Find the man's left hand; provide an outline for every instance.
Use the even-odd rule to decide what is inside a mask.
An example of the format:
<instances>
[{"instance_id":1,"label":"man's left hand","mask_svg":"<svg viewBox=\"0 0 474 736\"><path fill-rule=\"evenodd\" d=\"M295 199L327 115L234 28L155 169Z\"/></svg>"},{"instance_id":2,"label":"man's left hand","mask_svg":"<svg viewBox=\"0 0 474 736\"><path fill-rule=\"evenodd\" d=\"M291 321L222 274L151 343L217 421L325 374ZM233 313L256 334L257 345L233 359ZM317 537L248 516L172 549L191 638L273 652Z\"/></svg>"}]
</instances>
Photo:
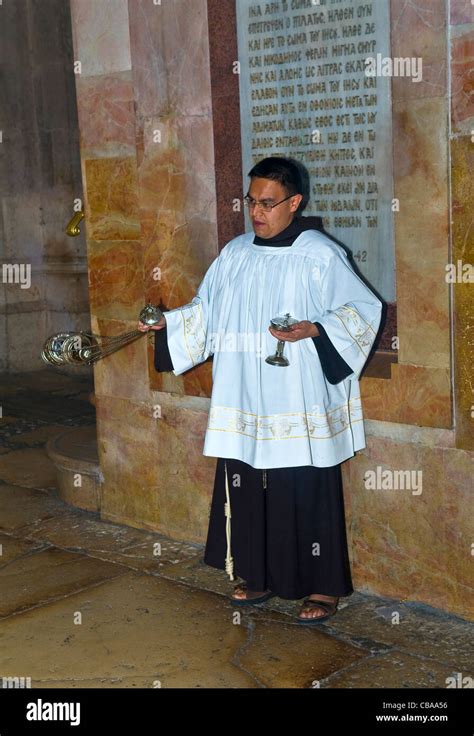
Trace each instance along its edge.
<instances>
[{"instance_id":1,"label":"man's left hand","mask_svg":"<svg viewBox=\"0 0 474 736\"><path fill-rule=\"evenodd\" d=\"M271 325L269 328L270 333L276 338L280 340L294 342L301 339L318 336L319 334L318 328L308 320L304 320L292 325L290 331L275 330Z\"/></svg>"}]
</instances>

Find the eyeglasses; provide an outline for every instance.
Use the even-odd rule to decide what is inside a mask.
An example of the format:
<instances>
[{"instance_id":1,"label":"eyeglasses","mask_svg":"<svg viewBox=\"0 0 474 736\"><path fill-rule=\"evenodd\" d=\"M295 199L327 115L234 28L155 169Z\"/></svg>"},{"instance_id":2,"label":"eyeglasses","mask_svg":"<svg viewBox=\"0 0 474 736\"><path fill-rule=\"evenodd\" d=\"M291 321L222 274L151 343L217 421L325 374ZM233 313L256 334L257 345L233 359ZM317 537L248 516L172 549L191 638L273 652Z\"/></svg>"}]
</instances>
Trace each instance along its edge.
<instances>
[{"instance_id":1,"label":"eyeglasses","mask_svg":"<svg viewBox=\"0 0 474 736\"><path fill-rule=\"evenodd\" d=\"M296 195L292 194L278 202L273 204L265 200L258 201L253 199L247 195L243 198L246 205L249 209L254 209L257 205L261 206L264 211L268 212L283 202Z\"/></svg>"}]
</instances>

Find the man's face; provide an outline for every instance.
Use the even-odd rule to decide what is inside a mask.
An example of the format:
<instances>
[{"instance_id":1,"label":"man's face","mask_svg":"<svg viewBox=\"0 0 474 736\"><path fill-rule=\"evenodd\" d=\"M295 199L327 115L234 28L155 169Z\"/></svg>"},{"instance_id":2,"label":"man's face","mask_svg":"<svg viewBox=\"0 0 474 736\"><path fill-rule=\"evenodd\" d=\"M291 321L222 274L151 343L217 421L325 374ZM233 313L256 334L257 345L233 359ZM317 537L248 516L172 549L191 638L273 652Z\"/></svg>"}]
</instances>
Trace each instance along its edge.
<instances>
[{"instance_id":1,"label":"man's face","mask_svg":"<svg viewBox=\"0 0 474 736\"><path fill-rule=\"evenodd\" d=\"M248 209L254 232L262 238L270 238L276 235L286 228L292 222L295 213L303 197L301 194L296 194L269 211L265 211L260 205ZM263 178L252 177L248 192L248 196L255 200L268 202L270 204L274 204L286 198L289 194L282 185L278 182Z\"/></svg>"}]
</instances>

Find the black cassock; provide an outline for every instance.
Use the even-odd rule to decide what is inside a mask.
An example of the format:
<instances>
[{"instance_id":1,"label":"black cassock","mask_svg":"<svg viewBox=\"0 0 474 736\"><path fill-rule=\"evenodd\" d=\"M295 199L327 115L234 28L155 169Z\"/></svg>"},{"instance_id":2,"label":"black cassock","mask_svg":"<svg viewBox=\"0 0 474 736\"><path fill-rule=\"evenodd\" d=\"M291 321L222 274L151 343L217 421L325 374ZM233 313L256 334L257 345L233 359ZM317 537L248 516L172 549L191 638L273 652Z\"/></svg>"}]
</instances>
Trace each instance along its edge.
<instances>
[{"instance_id":1,"label":"black cassock","mask_svg":"<svg viewBox=\"0 0 474 736\"><path fill-rule=\"evenodd\" d=\"M226 570L226 500L225 467L226 463L231 513L231 547L234 574L246 581L250 590L260 591L271 590L280 598L296 600L314 593L342 597L350 595L353 591L347 543L341 465L326 467L305 466L274 468L263 471L236 459L218 458L209 518L209 525L204 555L204 563L219 569ZM334 385L353 372L335 349L321 325L316 323L320 334L313 338L326 379ZM255 236L255 245L290 246L301 232L310 229L321 229L321 218L299 217L275 237L266 239ZM154 366L158 372L173 370L165 328L155 332Z\"/></svg>"}]
</instances>

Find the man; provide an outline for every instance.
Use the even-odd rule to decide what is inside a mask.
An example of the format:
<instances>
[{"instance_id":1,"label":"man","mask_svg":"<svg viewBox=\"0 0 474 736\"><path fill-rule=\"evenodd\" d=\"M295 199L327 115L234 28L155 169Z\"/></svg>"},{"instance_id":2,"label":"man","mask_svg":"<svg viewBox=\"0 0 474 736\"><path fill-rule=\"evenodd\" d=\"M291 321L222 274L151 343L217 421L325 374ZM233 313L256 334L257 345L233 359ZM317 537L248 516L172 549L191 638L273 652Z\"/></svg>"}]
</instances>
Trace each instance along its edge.
<instances>
[{"instance_id":1,"label":"man","mask_svg":"<svg viewBox=\"0 0 474 736\"><path fill-rule=\"evenodd\" d=\"M339 597L353 593L346 536L341 469L341 463L366 446L358 380L379 327L382 303L354 272L343 249L319 231L320 219L297 217L304 193L299 167L290 159L271 157L258 162L249 173L250 185L246 199L254 231L230 240L209 267L191 303L167 312L157 327L155 339L155 368L180 374L213 355L213 386L203 454L218 457L204 563L227 571L232 581L235 573L246 582L235 587L231 600L239 606L259 603L274 595L288 599L306 598L296 620L304 624L317 623L335 613ZM276 351L277 339L283 341L288 365L273 365L265 360ZM271 318L287 316L297 320L289 332L269 326Z\"/></svg>"}]
</instances>

